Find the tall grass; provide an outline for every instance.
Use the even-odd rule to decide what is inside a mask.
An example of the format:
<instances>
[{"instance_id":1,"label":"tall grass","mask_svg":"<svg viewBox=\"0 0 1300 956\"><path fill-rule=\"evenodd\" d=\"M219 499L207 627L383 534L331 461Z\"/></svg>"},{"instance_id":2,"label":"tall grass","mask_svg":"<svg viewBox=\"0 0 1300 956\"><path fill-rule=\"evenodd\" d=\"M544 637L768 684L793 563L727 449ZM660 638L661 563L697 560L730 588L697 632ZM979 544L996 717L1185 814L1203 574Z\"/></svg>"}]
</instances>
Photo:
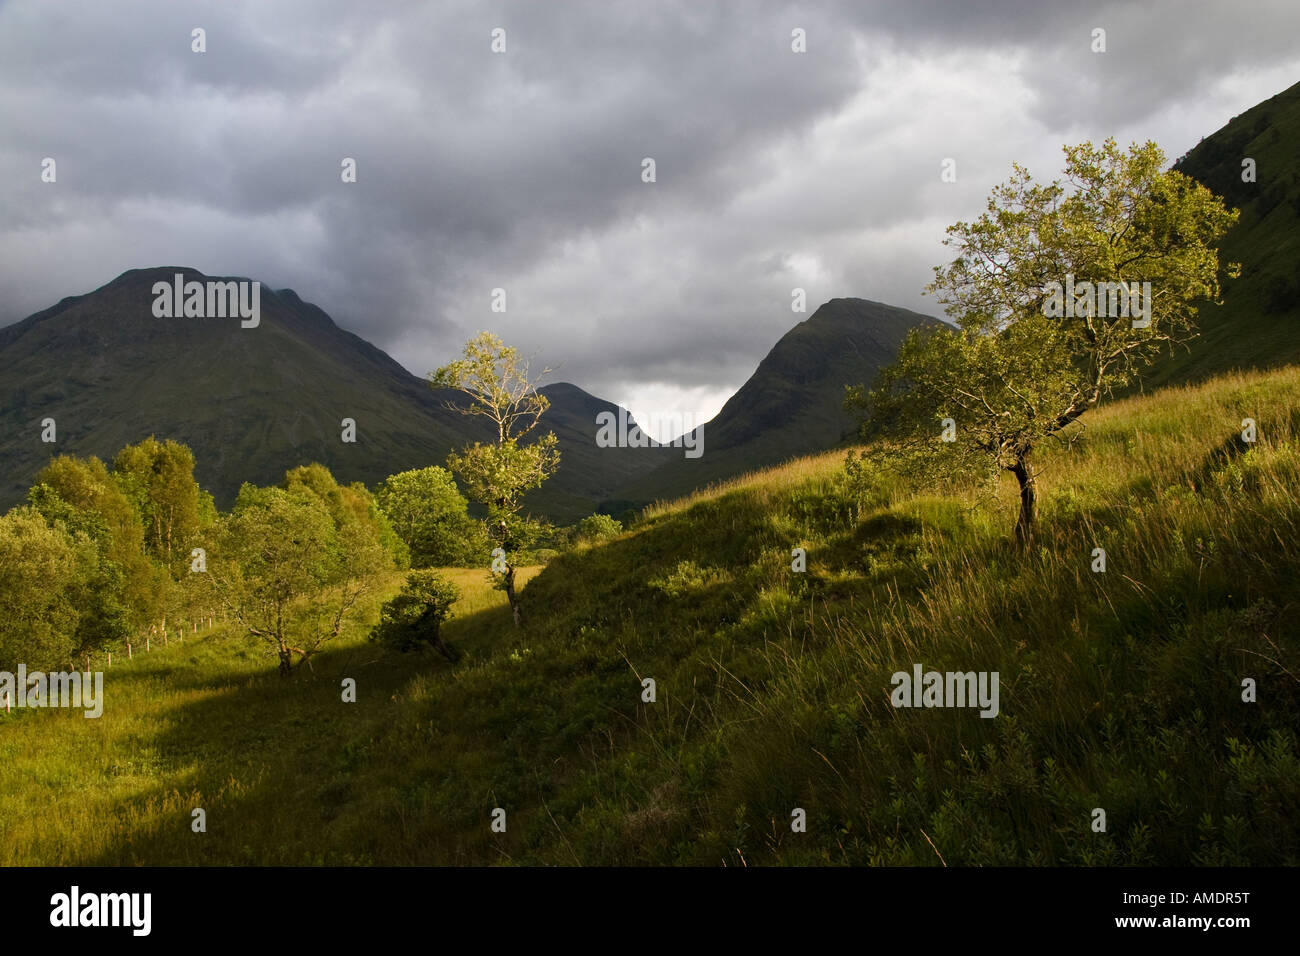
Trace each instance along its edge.
<instances>
[{"instance_id":1,"label":"tall grass","mask_svg":"<svg viewBox=\"0 0 1300 956\"><path fill-rule=\"evenodd\" d=\"M443 634L465 654L458 664L392 655L364 642L364 620L295 680L279 681L257 647L226 631L114 668L101 720L45 711L0 718L0 859L7 863L340 863L1093 865L1293 864L1300 861L1300 755L1300 639L1295 622L1300 580L1300 377L1294 369L1231 377L1104 407L1088 417L1071 442L1044 450L1040 538L1027 556L1009 542L1018 502L1009 483L995 499L971 488L858 487L843 474L842 453L811 457L652 509L622 537L555 558L523 591L527 624L518 630L483 572L460 572L465 595ZM894 709L890 676L920 663L927 669L999 672L1001 714L985 720L973 708ZM358 680L358 703L340 702L341 677ZM1246 416L1258 422L1259 440L1248 446L1239 436ZM208 833L190 831L190 810L207 809ZM806 549L807 572L791 571L791 549ZM495 807L507 810L506 833L489 828ZM791 830L794 809L807 812L807 833ZM367 621L398 578L373 593ZM1244 703L1242 680L1255 680L1258 700ZM1106 572L1092 571L1095 548L1106 549ZM655 680L656 701L643 701L643 678ZM1105 810L1105 832L1093 829L1095 810Z\"/></svg>"}]
</instances>

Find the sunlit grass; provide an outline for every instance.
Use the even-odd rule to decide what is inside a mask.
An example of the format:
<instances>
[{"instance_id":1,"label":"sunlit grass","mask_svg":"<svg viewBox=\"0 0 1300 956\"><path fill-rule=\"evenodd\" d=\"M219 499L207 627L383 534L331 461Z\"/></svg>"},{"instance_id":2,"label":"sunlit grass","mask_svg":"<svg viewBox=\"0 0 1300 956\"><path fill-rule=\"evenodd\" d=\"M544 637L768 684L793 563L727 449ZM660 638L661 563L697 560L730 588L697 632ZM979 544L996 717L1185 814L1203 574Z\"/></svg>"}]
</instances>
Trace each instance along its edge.
<instances>
[{"instance_id":1,"label":"sunlit grass","mask_svg":"<svg viewBox=\"0 0 1300 956\"><path fill-rule=\"evenodd\" d=\"M1300 861L1300 753L1300 632L1300 374L1292 367L1114 403L1086 416L1073 441L1041 450L1042 522L1035 548L1025 555L1009 541L1018 503L1010 482L992 499L973 487L918 488L891 481L864 492L845 479L842 451L804 459L651 509L630 532L526 572L521 629L483 570L447 570L463 592L443 635L463 655L454 666L435 654L399 656L366 641L366 630L402 576L377 581L359 620L306 671L282 682L263 647L222 627L112 668L103 719L46 711L0 716L0 860L6 863L753 864L1294 864ZM965 709L893 709L890 676L917 663L928 669L1000 672L1001 714L992 720ZM508 811L507 833L489 830L494 807ZM196 805L208 812L207 834L189 829ZM357 680L357 703L340 702L343 678ZM793 808L807 811L808 832L791 832ZM791 571L792 549L806 550L807 572ZM1256 421L1258 441L1241 441L1242 419ZM1091 830L1094 808L1107 811L1106 833ZM1242 702L1243 679L1256 681L1257 702ZM656 701L643 701L644 678L655 680ZM1106 572L1093 571L1096 548L1106 550Z\"/></svg>"}]
</instances>

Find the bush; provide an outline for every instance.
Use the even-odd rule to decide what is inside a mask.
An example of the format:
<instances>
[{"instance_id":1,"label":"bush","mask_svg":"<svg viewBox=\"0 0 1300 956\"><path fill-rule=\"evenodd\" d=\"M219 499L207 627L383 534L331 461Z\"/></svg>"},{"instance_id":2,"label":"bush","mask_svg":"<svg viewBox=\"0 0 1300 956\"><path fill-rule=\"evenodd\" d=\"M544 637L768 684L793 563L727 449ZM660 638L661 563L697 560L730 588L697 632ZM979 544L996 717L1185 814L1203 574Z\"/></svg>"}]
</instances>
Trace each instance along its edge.
<instances>
[{"instance_id":1,"label":"bush","mask_svg":"<svg viewBox=\"0 0 1300 956\"><path fill-rule=\"evenodd\" d=\"M411 571L398 595L382 606L379 623L372 629L369 638L402 652L408 652L426 645L434 647L450 660L455 660L455 655L440 638L440 625L449 615L452 606L459 597L459 589L439 573L431 570Z\"/></svg>"},{"instance_id":2,"label":"bush","mask_svg":"<svg viewBox=\"0 0 1300 956\"><path fill-rule=\"evenodd\" d=\"M578 540L593 542L603 541L616 536L624 531L621 523L616 519L608 515L599 513L588 516L580 521L577 527L577 534Z\"/></svg>"}]
</instances>

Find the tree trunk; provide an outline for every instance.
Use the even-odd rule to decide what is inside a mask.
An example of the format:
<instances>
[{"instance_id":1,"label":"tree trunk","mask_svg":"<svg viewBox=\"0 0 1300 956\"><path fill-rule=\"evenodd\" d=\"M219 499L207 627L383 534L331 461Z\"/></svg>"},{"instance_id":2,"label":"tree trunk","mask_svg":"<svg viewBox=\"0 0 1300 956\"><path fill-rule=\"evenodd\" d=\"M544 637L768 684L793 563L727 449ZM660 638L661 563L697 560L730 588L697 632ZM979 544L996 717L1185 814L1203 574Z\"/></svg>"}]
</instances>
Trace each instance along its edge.
<instances>
[{"instance_id":1,"label":"tree trunk","mask_svg":"<svg viewBox=\"0 0 1300 956\"><path fill-rule=\"evenodd\" d=\"M432 643L436 650L452 663L457 662L457 654L450 649L441 638L439 625L435 623L433 629Z\"/></svg>"},{"instance_id":2,"label":"tree trunk","mask_svg":"<svg viewBox=\"0 0 1300 956\"><path fill-rule=\"evenodd\" d=\"M513 612L514 623L517 628L521 624L521 613L519 601L514 586L515 567L508 565L504 577L504 583L507 596Z\"/></svg>"},{"instance_id":3,"label":"tree trunk","mask_svg":"<svg viewBox=\"0 0 1300 956\"><path fill-rule=\"evenodd\" d=\"M282 645L279 649L279 673L282 678L286 678L290 676L292 668L292 651Z\"/></svg>"},{"instance_id":4,"label":"tree trunk","mask_svg":"<svg viewBox=\"0 0 1300 956\"><path fill-rule=\"evenodd\" d=\"M1037 495L1034 475L1026 454L1020 457L1011 469L1019 484L1021 508L1015 532L1017 541L1026 548L1032 544L1037 516Z\"/></svg>"},{"instance_id":5,"label":"tree trunk","mask_svg":"<svg viewBox=\"0 0 1300 956\"><path fill-rule=\"evenodd\" d=\"M440 621L433 609L428 609L421 616L414 626L415 633L423 635L423 639L451 662L455 663L459 656L442 639L440 633Z\"/></svg>"}]
</instances>

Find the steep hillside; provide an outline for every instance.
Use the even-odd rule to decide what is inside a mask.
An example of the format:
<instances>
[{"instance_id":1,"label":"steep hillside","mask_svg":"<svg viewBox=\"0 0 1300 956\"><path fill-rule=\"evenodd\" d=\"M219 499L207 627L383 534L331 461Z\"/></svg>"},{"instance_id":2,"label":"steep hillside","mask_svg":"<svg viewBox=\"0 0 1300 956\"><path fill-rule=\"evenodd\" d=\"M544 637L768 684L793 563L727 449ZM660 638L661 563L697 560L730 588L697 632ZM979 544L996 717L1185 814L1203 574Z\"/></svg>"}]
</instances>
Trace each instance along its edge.
<instances>
[{"instance_id":1,"label":"steep hillside","mask_svg":"<svg viewBox=\"0 0 1300 956\"><path fill-rule=\"evenodd\" d=\"M487 436L480 418L468 418L444 407L454 393L438 394L376 347L337 326L322 309L303 301L291 290L262 289L260 326L242 329L238 319L154 318L152 285L179 272L200 282L210 278L188 268L131 270L90 294L63 299L55 306L0 331L0 454L5 464L0 491L0 508L19 501L36 472L51 455L62 453L111 457L120 447L152 434L182 441L196 451L196 478L225 506L243 482L272 483L295 465L320 460L343 481L375 482L399 470L443 463L452 447ZM568 384L556 384L545 390L553 405L545 420L561 440L562 464L559 474L529 503L561 519L586 515L616 486L652 465L625 449L596 450L596 411L616 408ZM42 443L40 422L48 416L56 421L57 443ZM356 443L341 441L343 418L356 420Z\"/></svg>"},{"instance_id":2,"label":"steep hillside","mask_svg":"<svg viewBox=\"0 0 1300 956\"><path fill-rule=\"evenodd\" d=\"M1197 380L1231 369L1268 368L1300 361L1300 160L1300 88L1300 83L1239 115L1187 153L1174 166L1225 198L1229 206L1241 209L1241 219L1221 244L1220 261L1243 263L1241 278L1226 283L1222 305L1202 307L1198 321L1203 335L1148 376L1148 385ZM1256 182L1242 181L1244 159L1255 160Z\"/></svg>"},{"instance_id":3,"label":"steep hillside","mask_svg":"<svg viewBox=\"0 0 1300 956\"><path fill-rule=\"evenodd\" d=\"M459 663L379 652L359 625L300 678L284 682L256 643L219 628L112 668L105 688L114 704L93 722L67 712L16 711L0 738L0 864L517 864L1300 865L1300 633L1293 599L1300 587L1300 376L1295 368L1226 378L1118 403L1093 413L1075 443L1044 456L1041 546L1029 556L1008 545L1015 495L990 501L962 488L939 491L845 481L838 452L790 463L657 510L616 540L556 558L522 590L527 623L519 630L480 571L451 572L467 593L443 635L464 654ZM997 715L984 718L976 707L894 708L894 674L925 670L998 673ZM208 810L209 838L195 840L185 825L190 806ZM1243 416L1259 421L1259 442L1246 447L1238 434ZM339 706L342 677L358 677L357 703ZM791 570L791 548L807 549L807 571ZM489 828L496 807L507 812L506 833ZM370 597L369 622L395 580ZM1108 552L1105 572L1094 571L1096 547Z\"/></svg>"},{"instance_id":4,"label":"steep hillside","mask_svg":"<svg viewBox=\"0 0 1300 956\"><path fill-rule=\"evenodd\" d=\"M836 446L855 433L855 420L842 409L845 386L870 381L879 367L892 361L908 330L938 320L908 310L858 298L834 298L778 340L751 377L703 429L704 455L688 460L680 449L656 470L621 487L618 497L641 503L672 496L767 465Z\"/></svg>"}]
</instances>

